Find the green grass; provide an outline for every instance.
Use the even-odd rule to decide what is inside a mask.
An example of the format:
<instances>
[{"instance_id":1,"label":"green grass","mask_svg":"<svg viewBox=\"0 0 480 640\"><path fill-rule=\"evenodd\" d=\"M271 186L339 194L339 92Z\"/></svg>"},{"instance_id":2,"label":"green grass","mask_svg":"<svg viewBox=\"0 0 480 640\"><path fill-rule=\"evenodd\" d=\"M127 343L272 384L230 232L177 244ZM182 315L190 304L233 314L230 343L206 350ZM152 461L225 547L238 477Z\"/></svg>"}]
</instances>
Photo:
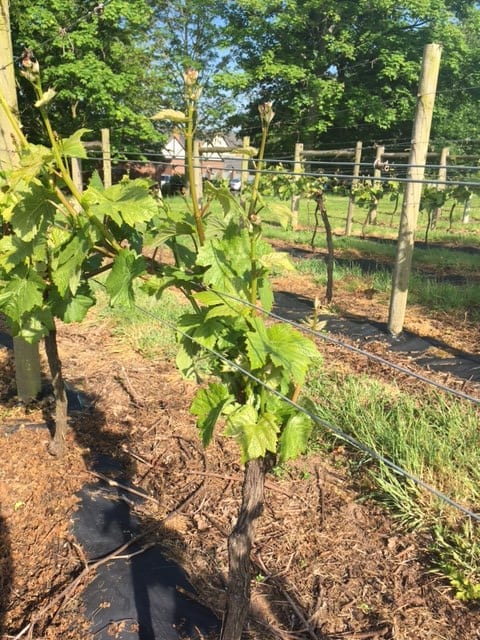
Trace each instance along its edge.
<instances>
[{"instance_id":1,"label":"green grass","mask_svg":"<svg viewBox=\"0 0 480 640\"><path fill-rule=\"evenodd\" d=\"M395 384L387 384L365 376L352 375L340 376L318 368L309 375L308 390L315 400L317 413L322 419L338 427L371 449L466 507L478 512L480 500L480 433L478 429L480 410L471 404L434 392L413 394L403 393ZM461 512L411 481L402 477L383 463L373 461L368 454L351 448L352 469L362 489L383 503L404 526L428 532L433 538L432 551L436 564L449 579L460 597L468 599L480 598L480 540L477 530ZM314 430L313 447L338 442L338 438L319 426Z\"/></svg>"},{"instance_id":2,"label":"green grass","mask_svg":"<svg viewBox=\"0 0 480 640\"><path fill-rule=\"evenodd\" d=\"M174 359L177 352L175 332L171 327L185 308L183 300L169 291L164 292L160 301L144 293L137 286L135 290L136 300L136 307L127 310L123 308L108 306L106 294L99 286L97 293L99 318L112 320L113 324L112 334L125 343L132 349L148 359L158 358L169 359Z\"/></svg>"}]
</instances>

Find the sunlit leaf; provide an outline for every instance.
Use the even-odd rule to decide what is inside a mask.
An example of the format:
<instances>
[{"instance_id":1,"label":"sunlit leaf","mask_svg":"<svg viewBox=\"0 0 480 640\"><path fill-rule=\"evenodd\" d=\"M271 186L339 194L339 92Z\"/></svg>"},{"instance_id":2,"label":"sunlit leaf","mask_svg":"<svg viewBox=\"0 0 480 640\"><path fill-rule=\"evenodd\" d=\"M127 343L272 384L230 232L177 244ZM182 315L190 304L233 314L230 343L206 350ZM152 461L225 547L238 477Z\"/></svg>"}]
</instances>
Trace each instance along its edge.
<instances>
[{"instance_id":1,"label":"sunlit leaf","mask_svg":"<svg viewBox=\"0 0 480 640\"><path fill-rule=\"evenodd\" d=\"M224 384L212 383L205 389L200 389L197 393L192 403L190 410L193 414L197 416L197 425L200 431L203 445L207 446L211 440L215 426L226 404L234 399Z\"/></svg>"},{"instance_id":2,"label":"sunlit leaf","mask_svg":"<svg viewBox=\"0 0 480 640\"><path fill-rule=\"evenodd\" d=\"M188 122L188 119L184 113L180 111L172 109L163 109L155 114L155 115L151 117L151 120L166 120L180 123L184 123Z\"/></svg>"},{"instance_id":3,"label":"sunlit leaf","mask_svg":"<svg viewBox=\"0 0 480 640\"><path fill-rule=\"evenodd\" d=\"M312 422L309 417L299 412L291 417L283 428L280 438L279 449L279 462L284 462L290 459L295 459L307 449L309 439L312 429Z\"/></svg>"},{"instance_id":4,"label":"sunlit leaf","mask_svg":"<svg viewBox=\"0 0 480 640\"><path fill-rule=\"evenodd\" d=\"M134 301L133 282L136 277L145 271L145 261L143 257L136 255L132 250L124 249L116 256L111 270L105 282L105 286L110 298L111 306L118 306L131 307Z\"/></svg>"},{"instance_id":5,"label":"sunlit leaf","mask_svg":"<svg viewBox=\"0 0 480 640\"><path fill-rule=\"evenodd\" d=\"M84 145L81 139L84 134L90 132L90 130L86 128L82 128L73 133L70 137L59 141L59 145L62 156L77 158L87 158L87 153Z\"/></svg>"}]
</instances>

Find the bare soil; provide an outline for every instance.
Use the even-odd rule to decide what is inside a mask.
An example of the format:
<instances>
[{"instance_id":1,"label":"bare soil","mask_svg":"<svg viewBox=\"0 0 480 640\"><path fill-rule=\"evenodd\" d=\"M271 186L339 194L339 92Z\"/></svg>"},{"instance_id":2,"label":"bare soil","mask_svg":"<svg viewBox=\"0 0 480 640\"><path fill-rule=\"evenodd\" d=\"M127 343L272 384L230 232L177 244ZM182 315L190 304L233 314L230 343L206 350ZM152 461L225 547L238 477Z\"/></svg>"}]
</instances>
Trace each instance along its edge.
<instances>
[{"instance_id":1,"label":"bare soil","mask_svg":"<svg viewBox=\"0 0 480 640\"><path fill-rule=\"evenodd\" d=\"M221 617L227 568L226 539L237 514L243 477L236 445L220 437L204 452L188 407L196 387L180 378L172 361L148 361L113 334L111 325L92 314L82 326L59 326L59 347L67 383L88 401L84 410L71 415L67 457L59 461L46 453L49 434L45 421L51 407L48 398L27 409L15 402L11 353L0 347L0 638L18 638L92 640L82 607L81 592L94 573L86 570L84 552L70 532L70 519L78 503L76 491L96 477L91 470L92 455L104 452L124 464L130 482L148 492L153 499L139 509L139 516L168 554L183 564L200 599ZM401 530L393 518L374 502L362 499L362 492L348 471L349 452L341 445L329 454L311 454L267 480L265 511L259 521L253 556L253 598L245 638L268 640L321 639L472 640L480 637L480 608L456 601L446 581L431 571L428 554L429 537ZM426 315L419 308L409 308L406 328L423 336L437 337L457 348L478 354L478 327L451 317ZM335 305L344 313L385 321L387 309L374 291L336 291ZM326 366L391 376L407 390L419 384L324 343ZM298 275L276 280L276 288L310 298L323 294L307 278ZM451 384L478 394L476 387L451 379ZM386 345L372 342L368 347L386 356ZM387 354L408 366L408 356Z\"/></svg>"}]
</instances>

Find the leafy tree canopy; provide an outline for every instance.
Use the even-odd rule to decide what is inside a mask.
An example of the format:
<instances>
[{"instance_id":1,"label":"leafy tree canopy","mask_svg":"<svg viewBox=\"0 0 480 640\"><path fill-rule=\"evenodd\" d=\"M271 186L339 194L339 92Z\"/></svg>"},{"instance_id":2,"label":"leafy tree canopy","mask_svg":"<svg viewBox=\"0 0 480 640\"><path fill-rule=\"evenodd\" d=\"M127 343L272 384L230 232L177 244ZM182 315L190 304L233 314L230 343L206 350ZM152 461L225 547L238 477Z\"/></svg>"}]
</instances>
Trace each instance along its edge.
<instances>
[{"instance_id":1,"label":"leafy tree canopy","mask_svg":"<svg viewBox=\"0 0 480 640\"><path fill-rule=\"evenodd\" d=\"M101 127L110 127L113 144L122 149L153 141L159 137L149 117L156 110L162 85L159 69L151 64L152 54L148 35L155 15L146 0L112 0L96 5L93 1L63 0L44 0L28 3L12 0L10 4L11 27L15 58L19 60L25 47L33 51L41 66L44 85L56 89L57 96L50 106L50 117L55 128L65 135L81 127L93 130L89 136L96 138ZM35 123L34 101L31 86L20 78L19 107L23 126L30 140L42 142L41 133Z\"/></svg>"},{"instance_id":2,"label":"leafy tree canopy","mask_svg":"<svg viewBox=\"0 0 480 640\"><path fill-rule=\"evenodd\" d=\"M202 90L197 107L199 113L198 124L204 134L210 131L217 134L226 117L233 109L230 93L223 85L215 82L216 73L227 67L231 55L224 22L220 15L221 3L217 0L153 0L151 3L155 18L155 27L152 32L152 39L154 43L154 61L169 80L165 86L160 105L165 108L183 109L185 105L183 74L185 70L191 68L198 72L198 80Z\"/></svg>"},{"instance_id":3,"label":"leafy tree canopy","mask_svg":"<svg viewBox=\"0 0 480 640\"><path fill-rule=\"evenodd\" d=\"M448 87L440 102L441 108L435 124L444 137L449 133L453 112L463 113L462 122L466 121L466 112L478 114L478 108L469 86L478 86L478 24L480 9L474 3L463 1L431 0L325 0L232 0L225 4L224 16L228 22L233 54L239 70L236 74L224 73L222 81L238 94L245 96L250 107L245 117L236 119L246 133L252 133L256 103L273 99L277 118L271 133L271 144L282 152L297 140L309 145L346 142L353 144L356 139L407 142L410 135L423 47L430 42L440 42L444 49L440 87ZM461 89L461 101L453 93Z\"/></svg>"}]
</instances>

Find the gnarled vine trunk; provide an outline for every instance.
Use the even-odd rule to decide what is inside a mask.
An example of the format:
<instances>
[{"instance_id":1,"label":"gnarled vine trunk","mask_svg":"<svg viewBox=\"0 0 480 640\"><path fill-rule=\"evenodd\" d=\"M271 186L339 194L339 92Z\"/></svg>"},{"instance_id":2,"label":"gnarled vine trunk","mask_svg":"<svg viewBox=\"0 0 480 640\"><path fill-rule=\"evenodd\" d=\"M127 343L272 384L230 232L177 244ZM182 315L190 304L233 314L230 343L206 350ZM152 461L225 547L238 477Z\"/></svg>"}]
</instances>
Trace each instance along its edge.
<instances>
[{"instance_id":1,"label":"gnarled vine trunk","mask_svg":"<svg viewBox=\"0 0 480 640\"><path fill-rule=\"evenodd\" d=\"M255 527L255 521L263 512L265 471L264 458L258 458L246 463L245 473L242 491L242 501L237 522L228 540L229 565L229 574L226 604L222 627L221 640L240 640L249 607L251 590L251 566L250 555L254 539Z\"/></svg>"}]
</instances>

